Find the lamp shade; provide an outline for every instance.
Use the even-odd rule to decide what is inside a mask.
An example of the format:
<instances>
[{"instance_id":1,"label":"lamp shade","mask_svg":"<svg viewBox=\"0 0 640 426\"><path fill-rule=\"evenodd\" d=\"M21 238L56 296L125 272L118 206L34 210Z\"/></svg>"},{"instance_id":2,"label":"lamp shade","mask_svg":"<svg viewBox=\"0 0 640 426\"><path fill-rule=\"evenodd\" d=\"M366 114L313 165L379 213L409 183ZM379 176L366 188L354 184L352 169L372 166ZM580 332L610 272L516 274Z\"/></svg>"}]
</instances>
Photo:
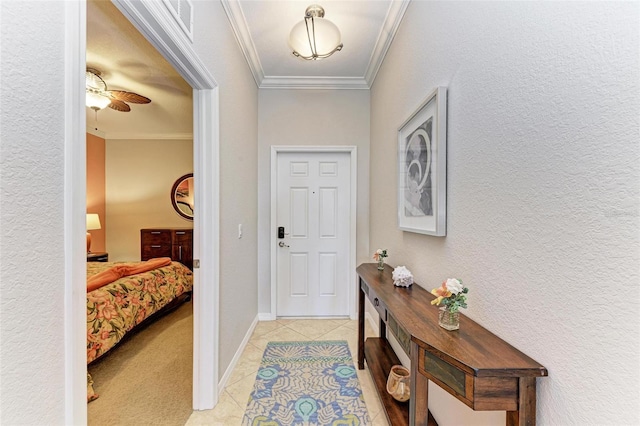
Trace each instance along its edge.
<instances>
[{"instance_id":1,"label":"lamp shade","mask_svg":"<svg viewBox=\"0 0 640 426\"><path fill-rule=\"evenodd\" d=\"M340 29L333 23L324 18L324 9L317 5L312 5L307 8L305 18L294 26L290 33L289 40L289 44L295 56L308 60L316 60L325 58L342 49Z\"/></svg>"},{"instance_id":2,"label":"lamp shade","mask_svg":"<svg viewBox=\"0 0 640 426\"><path fill-rule=\"evenodd\" d=\"M101 225L99 217L99 215L94 213L88 213L86 216L86 229L89 230L96 230L101 229Z\"/></svg>"},{"instance_id":3,"label":"lamp shade","mask_svg":"<svg viewBox=\"0 0 640 426\"><path fill-rule=\"evenodd\" d=\"M86 106L91 108L96 111L107 107L111 103L111 99L105 95L107 88L106 84L103 79L99 75L99 71L88 68L86 72Z\"/></svg>"},{"instance_id":4,"label":"lamp shade","mask_svg":"<svg viewBox=\"0 0 640 426\"><path fill-rule=\"evenodd\" d=\"M86 95L86 106L91 108L95 110L105 109L112 101L107 97L87 90Z\"/></svg>"}]
</instances>

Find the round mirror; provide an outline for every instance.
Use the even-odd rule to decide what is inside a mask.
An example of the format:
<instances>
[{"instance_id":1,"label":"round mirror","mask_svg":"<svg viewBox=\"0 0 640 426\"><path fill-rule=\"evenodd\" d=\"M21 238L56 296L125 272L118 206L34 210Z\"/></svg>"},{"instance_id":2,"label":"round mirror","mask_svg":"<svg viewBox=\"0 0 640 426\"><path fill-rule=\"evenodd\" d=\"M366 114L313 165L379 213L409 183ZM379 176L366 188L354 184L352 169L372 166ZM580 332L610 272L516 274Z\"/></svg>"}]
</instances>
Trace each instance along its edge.
<instances>
[{"instance_id":1,"label":"round mirror","mask_svg":"<svg viewBox=\"0 0 640 426\"><path fill-rule=\"evenodd\" d=\"M193 220L194 213L194 183L193 174L189 173L177 179L172 188L171 193L171 198L172 204L177 213L186 219Z\"/></svg>"}]
</instances>

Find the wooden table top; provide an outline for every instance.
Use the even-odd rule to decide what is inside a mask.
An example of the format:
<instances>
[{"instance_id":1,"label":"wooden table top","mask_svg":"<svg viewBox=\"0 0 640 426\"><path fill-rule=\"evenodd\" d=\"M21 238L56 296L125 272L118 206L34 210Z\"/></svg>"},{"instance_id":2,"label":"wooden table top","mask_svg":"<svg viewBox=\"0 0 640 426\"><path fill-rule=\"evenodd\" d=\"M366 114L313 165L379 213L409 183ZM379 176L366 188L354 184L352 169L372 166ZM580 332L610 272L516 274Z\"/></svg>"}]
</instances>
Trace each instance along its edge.
<instances>
[{"instance_id":1,"label":"wooden table top","mask_svg":"<svg viewBox=\"0 0 640 426\"><path fill-rule=\"evenodd\" d=\"M486 329L461 313L459 330L448 331L438 326L438 307L430 304L435 297L426 290L415 283L409 288L393 286L392 267L386 264L384 271L378 271L376 263L364 263L357 268L357 272L363 281L369 285L386 305L388 309L417 344L442 359L475 376L526 377L539 377L548 375L546 368Z\"/></svg>"}]
</instances>

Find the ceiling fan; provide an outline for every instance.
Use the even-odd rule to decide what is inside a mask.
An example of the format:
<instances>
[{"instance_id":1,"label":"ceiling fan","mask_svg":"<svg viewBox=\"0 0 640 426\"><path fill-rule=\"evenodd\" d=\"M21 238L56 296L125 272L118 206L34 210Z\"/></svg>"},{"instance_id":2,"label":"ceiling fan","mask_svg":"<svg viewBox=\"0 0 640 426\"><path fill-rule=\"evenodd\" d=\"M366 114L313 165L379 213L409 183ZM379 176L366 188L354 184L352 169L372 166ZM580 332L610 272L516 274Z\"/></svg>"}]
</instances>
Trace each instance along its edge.
<instances>
[{"instance_id":1,"label":"ceiling fan","mask_svg":"<svg viewBox=\"0 0 640 426\"><path fill-rule=\"evenodd\" d=\"M147 104L152 101L148 98L133 92L117 90L108 90L105 81L100 77L101 72L92 68L87 68L86 73L86 105L96 111L104 108L109 107L117 111L125 112L129 112L131 108L126 102L138 104Z\"/></svg>"}]
</instances>

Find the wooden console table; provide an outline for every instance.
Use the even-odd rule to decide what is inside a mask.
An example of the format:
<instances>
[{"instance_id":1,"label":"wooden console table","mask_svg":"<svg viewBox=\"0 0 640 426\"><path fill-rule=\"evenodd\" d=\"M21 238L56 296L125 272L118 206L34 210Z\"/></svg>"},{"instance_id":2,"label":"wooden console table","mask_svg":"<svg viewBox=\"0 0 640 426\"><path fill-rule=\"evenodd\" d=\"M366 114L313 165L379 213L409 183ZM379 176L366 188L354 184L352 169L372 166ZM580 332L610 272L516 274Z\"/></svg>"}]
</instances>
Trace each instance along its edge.
<instances>
[{"instance_id":1,"label":"wooden console table","mask_svg":"<svg viewBox=\"0 0 640 426\"><path fill-rule=\"evenodd\" d=\"M536 421L536 378L548 375L546 368L470 319L460 314L460 330L448 331L438 326L438 308L429 304L435 297L416 284L408 288L394 287L392 277L392 268L386 264L384 271L377 270L377 264L368 263L358 266L359 284L358 369L363 369L366 360L389 422L393 425L437 425L428 408L428 385L429 379L474 410L498 410L507 412L506 426L534 426ZM396 401L386 391L386 382L391 366L400 363L386 339L387 328L391 331L411 360L411 397L409 404ZM364 338L364 311L365 297L369 298L380 316L380 338Z\"/></svg>"}]
</instances>

